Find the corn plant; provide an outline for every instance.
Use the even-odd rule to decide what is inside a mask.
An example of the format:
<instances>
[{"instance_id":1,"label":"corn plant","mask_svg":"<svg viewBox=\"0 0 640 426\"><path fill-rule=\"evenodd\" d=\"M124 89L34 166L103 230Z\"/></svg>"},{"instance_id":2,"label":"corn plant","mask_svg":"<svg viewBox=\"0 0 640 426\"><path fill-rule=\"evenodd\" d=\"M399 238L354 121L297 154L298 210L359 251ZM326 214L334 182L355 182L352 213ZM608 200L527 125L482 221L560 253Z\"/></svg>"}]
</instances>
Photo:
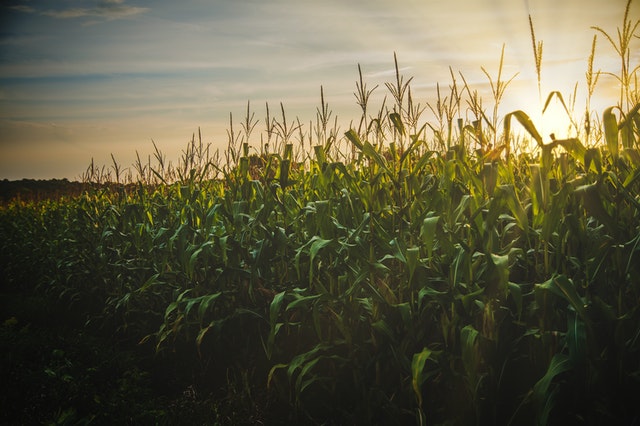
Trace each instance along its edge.
<instances>
[{"instance_id":1,"label":"corn plant","mask_svg":"<svg viewBox=\"0 0 640 426\"><path fill-rule=\"evenodd\" d=\"M588 111L582 126L574 122L575 137L545 140L526 110L500 114L498 107L511 80L502 79L503 48L496 80L489 76L494 106L488 116L477 91L464 80L460 89L452 70L448 96L438 91L435 103L425 103L437 121L424 123L423 108L415 99L394 55L396 74L376 113L369 104L378 87L368 89L359 66L355 97L362 115L341 137L322 88L315 118L306 129L300 119L288 119L282 104L277 118L267 108L259 148L252 146L258 121L248 105L238 133L230 116L227 148L222 157L194 134L175 166L168 162L156 145L145 163L139 156L132 169L139 173L135 182L115 160L109 169L90 165L82 179L94 182L83 195L66 200L31 203L16 201L0 208L2 271L6 288L40 291L82 316L85 330L111 333L120 342L135 344L155 357L180 385L227 396L243 380L242 398L252 395L264 405L265 420L272 422L337 423L502 424L579 422L630 423L638 416L635 398L640 392L639 323L640 187L640 112L628 48L638 27L629 20L629 1L618 45L599 28L623 58L621 104L604 110L598 130ZM516 125L536 144L533 153L514 148ZM542 52L529 19L539 80ZM590 58L587 80L590 97L598 79ZM558 98L571 116L560 92L553 91L546 99Z\"/></svg>"}]
</instances>

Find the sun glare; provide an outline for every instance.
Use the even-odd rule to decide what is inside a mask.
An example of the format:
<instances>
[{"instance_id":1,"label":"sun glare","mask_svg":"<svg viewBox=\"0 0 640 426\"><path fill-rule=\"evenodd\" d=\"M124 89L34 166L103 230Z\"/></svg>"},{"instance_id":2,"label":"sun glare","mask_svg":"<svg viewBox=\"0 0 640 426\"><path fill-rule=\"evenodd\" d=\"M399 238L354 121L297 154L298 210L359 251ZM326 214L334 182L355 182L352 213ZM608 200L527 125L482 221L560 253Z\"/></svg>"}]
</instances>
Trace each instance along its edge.
<instances>
[{"instance_id":1,"label":"sun glare","mask_svg":"<svg viewBox=\"0 0 640 426\"><path fill-rule=\"evenodd\" d=\"M537 92L521 89L517 92L522 95L517 98L521 100L525 99L525 102L510 103L506 105L503 111L507 113L512 111L521 110L528 116L545 144L550 142L554 139L563 139L577 137L576 118L569 115L570 110L565 109L565 105L569 106L564 98L561 100L557 95L553 95L544 109L546 98L540 100ZM529 141L526 147L523 147L525 151L534 152L537 148L537 143L522 125L513 119L511 123L512 134L514 138Z\"/></svg>"},{"instance_id":2,"label":"sun glare","mask_svg":"<svg viewBox=\"0 0 640 426\"><path fill-rule=\"evenodd\" d=\"M539 131L544 140L556 138L557 139L563 139L569 137L572 127L571 119L567 112L560 101L556 99L552 99L544 112L540 114Z\"/></svg>"}]
</instances>

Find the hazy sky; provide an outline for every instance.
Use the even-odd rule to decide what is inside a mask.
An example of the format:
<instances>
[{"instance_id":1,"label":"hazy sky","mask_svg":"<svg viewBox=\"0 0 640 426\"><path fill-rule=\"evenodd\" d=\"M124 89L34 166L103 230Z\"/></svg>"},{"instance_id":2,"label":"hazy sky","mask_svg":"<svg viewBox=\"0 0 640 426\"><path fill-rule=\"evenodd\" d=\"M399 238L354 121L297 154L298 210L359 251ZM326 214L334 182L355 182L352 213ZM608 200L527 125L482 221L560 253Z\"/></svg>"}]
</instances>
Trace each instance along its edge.
<instances>
[{"instance_id":1,"label":"hazy sky","mask_svg":"<svg viewBox=\"0 0 640 426\"><path fill-rule=\"evenodd\" d=\"M267 101L274 115L282 102L290 119L298 116L303 124L313 120L320 101L320 86L343 131L360 116L353 94L360 64L369 87L380 85L373 95L376 106L385 94L384 81L392 82L394 51L405 78L413 77L412 89L416 101L433 103L436 82L445 88L450 84L449 67L464 74L471 86L486 94L487 80L480 67L496 75L502 44L506 44L504 77L518 73L502 111L539 109L527 14L533 17L537 39L544 42L542 93L559 90L568 96L578 81L579 95L584 88L584 75L596 24L613 34L621 24L626 0L310 0L170 0L3 0L0 6L0 178L78 178L93 157L98 164L109 164L111 152L125 166L132 164L136 150L144 156L152 152L152 139L173 161L200 126L204 140L218 147L226 147L229 113L233 113L237 130L248 100L260 121L252 145L258 145ZM595 65L605 71L617 72L620 64L605 39L599 36ZM632 5L632 19L640 18L640 1ZM603 79L598 93L604 97L610 83Z\"/></svg>"}]
</instances>

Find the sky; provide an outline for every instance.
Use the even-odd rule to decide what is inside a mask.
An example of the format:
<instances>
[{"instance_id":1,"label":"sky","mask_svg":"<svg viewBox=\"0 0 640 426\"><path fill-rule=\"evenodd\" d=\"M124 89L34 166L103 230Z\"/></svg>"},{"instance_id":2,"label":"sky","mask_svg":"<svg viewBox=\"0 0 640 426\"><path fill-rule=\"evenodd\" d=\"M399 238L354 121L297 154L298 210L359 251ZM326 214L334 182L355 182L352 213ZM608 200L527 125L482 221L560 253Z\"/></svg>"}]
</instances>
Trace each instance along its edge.
<instances>
[{"instance_id":1,"label":"sky","mask_svg":"<svg viewBox=\"0 0 640 426\"><path fill-rule=\"evenodd\" d=\"M0 179L78 179L91 162L110 166L112 153L122 167L131 167L137 152L144 158L153 152L153 142L175 163L193 134L201 130L203 141L224 150L231 113L236 132L249 104L260 121L250 141L252 147L259 145L267 103L272 115L279 114L281 102L290 120L298 117L307 129L320 104L320 87L343 132L361 116L354 97L359 64L368 87L378 86L371 98L376 106L388 92L384 84L394 80L394 53L404 79L410 78L414 101L434 105L436 84L445 90L451 83L450 69L482 94L486 107L490 106L489 84L482 67L495 78L503 45L505 49L503 79L516 75L506 93L501 113L521 109L532 113L540 109L528 16L532 16L537 40L543 42L542 95L558 89L567 98L578 83L577 100L585 99L585 72L596 25L613 35L621 24L627 0L259 0L48 0L0 0ZM599 34L594 66L605 72L618 73L621 62L607 41ZM593 103L594 109L617 103L612 78L601 77ZM634 21L640 18L640 1L633 2L630 16ZM633 50L632 63L640 63L639 50Z\"/></svg>"}]
</instances>

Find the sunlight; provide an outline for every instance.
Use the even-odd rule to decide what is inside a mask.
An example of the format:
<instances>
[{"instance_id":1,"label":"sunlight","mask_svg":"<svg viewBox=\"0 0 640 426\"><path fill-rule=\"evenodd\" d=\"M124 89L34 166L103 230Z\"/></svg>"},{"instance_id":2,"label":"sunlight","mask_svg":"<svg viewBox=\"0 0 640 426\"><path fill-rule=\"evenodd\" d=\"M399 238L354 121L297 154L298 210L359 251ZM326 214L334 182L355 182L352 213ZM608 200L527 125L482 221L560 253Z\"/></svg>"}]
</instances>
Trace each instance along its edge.
<instances>
[{"instance_id":1,"label":"sunlight","mask_svg":"<svg viewBox=\"0 0 640 426\"><path fill-rule=\"evenodd\" d=\"M548 139L554 139L550 136L553 134L555 139L563 139L571 136L576 131L571 122L572 120L559 99L555 96L549 103L544 113L540 113L539 126L539 131L542 136L544 141Z\"/></svg>"},{"instance_id":2,"label":"sunlight","mask_svg":"<svg viewBox=\"0 0 640 426\"><path fill-rule=\"evenodd\" d=\"M565 98L561 101L559 97L555 95L550 99L546 108L543 113L544 104L547 98L540 100L538 94L531 90L522 89L518 91L524 95L519 98L521 102L508 105L509 111L521 110L528 115L545 144L549 143L553 139L564 139L576 136L576 129L569 115L563 104L563 100L567 104ZM530 141L523 147L524 151L535 152L538 147L536 142L526 130L516 121L512 121L512 128L513 136L517 139L522 139ZM574 124L576 121L574 117Z\"/></svg>"}]
</instances>

